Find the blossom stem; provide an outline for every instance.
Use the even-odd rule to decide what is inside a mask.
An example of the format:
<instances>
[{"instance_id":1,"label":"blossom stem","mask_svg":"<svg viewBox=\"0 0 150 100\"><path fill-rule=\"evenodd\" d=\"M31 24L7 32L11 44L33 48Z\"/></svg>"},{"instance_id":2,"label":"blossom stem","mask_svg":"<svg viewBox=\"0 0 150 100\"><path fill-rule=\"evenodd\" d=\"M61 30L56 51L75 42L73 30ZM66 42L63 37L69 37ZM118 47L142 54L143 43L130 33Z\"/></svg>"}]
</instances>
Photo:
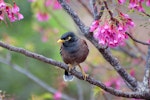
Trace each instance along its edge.
<instances>
[{"instance_id":1,"label":"blossom stem","mask_svg":"<svg viewBox=\"0 0 150 100\"><path fill-rule=\"evenodd\" d=\"M141 44L146 45L150 45L150 43L143 42L136 39L131 35L127 32L125 33L134 41Z\"/></svg>"}]
</instances>

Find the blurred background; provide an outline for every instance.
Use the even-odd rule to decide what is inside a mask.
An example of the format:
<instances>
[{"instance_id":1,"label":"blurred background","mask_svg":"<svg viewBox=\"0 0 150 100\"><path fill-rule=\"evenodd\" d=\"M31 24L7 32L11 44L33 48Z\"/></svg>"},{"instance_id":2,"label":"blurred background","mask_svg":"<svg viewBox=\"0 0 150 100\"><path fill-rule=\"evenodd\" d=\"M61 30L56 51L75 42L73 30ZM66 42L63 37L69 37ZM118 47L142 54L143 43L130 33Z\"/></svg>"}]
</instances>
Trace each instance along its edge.
<instances>
[{"instance_id":1,"label":"blurred background","mask_svg":"<svg viewBox=\"0 0 150 100\"><path fill-rule=\"evenodd\" d=\"M56 67L36 60L14 52L9 51L0 47L0 92L1 94L5 93L5 100L68 100L74 99L77 100L132 100L113 96L105 92L99 88L79 79L75 78L73 82L65 82L62 77L64 70ZM83 37L79 35L80 31L68 14L63 9L55 7L50 4L47 8L44 4L45 0L38 0L34 2L30 2L27 0L15 0L16 4L20 7L20 11L24 16L24 20L18 21L12 23L8 21L6 22L0 22L0 40L11 45L23 48L36 53L40 54L58 61L62 61L59 52L60 48L60 44L57 44L57 40L59 39L62 34L68 31L73 31L78 35L83 38ZM93 46L93 45L86 40L90 49L90 54L85 62L81 64L85 71L96 79L101 81L107 85L124 91L129 91L121 78L109 64L105 60ZM147 52L147 47L136 43L129 39L128 39L126 46L111 49L113 54L120 62L123 67L133 76L137 78L141 82L144 71L146 54ZM129 31L132 32L133 36L140 40L145 42L149 40L150 28L150 22L149 18L137 12L130 12L125 10L126 6L115 6L123 11L128 13L134 21L137 26ZM89 3L85 0L70 0L69 4L77 13L83 22L89 27L93 20L90 10L89 12ZM42 11L48 14L49 19L45 21L39 21L37 17L37 12ZM114 5L110 0L109 5L113 10ZM13 4L13 1L9 0L5 0L5 2ZM145 7L146 11L150 14L150 8ZM52 0L53 2L56 0Z\"/></svg>"}]
</instances>

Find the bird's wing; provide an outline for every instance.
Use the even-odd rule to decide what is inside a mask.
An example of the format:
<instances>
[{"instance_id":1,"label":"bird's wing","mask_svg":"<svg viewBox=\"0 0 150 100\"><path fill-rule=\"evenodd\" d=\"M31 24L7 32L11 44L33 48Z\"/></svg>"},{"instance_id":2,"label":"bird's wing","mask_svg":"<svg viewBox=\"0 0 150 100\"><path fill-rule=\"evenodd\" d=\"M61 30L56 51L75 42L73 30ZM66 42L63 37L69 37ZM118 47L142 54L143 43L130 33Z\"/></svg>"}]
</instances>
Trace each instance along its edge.
<instances>
[{"instance_id":1,"label":"bird's wing","mask_svg":"<svg viewBox=\"0 0 150 100\"><path fill-rule=\"evenodd\" d=\"M81 45L83 45L87 47L88 50L88 46L85 40L81 39Z\"/></svg>"}]
</instances>

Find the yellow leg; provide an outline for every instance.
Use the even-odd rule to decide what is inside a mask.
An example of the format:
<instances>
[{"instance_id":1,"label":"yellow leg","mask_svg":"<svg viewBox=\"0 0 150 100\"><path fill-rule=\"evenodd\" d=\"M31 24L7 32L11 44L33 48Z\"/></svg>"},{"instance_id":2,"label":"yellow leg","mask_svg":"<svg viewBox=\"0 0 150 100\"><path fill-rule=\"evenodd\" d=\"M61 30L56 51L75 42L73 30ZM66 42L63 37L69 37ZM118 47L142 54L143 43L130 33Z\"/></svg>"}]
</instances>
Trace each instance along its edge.
<instances>
[{"instance_id":1,"label":"yellow leg","mask_svg":"<svg viewBox=\"0 0 150 100\"><path fill-rule=\"evenodd\" d=\"M70 71L73 67L71 64L68 64L69 70Z\"/></svg>"},{"instance_id":2,"label":"yellow leg","mask_svg":"<svg viewBox=\"0 0 150 100\"><path fill-rule=\"evenodd\" d=\"M84 71L80 65L79 63L78 65L82 73L84 79L85 81L88 76Z\"/></svg>"}]
</instances>

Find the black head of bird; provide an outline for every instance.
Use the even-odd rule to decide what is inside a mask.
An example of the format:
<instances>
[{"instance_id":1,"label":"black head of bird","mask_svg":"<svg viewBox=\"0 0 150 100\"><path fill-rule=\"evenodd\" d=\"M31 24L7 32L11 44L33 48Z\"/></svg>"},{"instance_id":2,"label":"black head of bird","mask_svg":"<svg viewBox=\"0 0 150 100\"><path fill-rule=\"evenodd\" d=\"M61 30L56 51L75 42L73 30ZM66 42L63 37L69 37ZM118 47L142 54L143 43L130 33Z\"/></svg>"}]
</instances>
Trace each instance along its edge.
<instances>
[{"instance_id":1,"label":"black head of bird","mask_svg":"<svg viewBox=\"0 0 150 100\"><path fill-rule=\"evenodd\" d=\"M76 42L78 39L76 35L72 32L68 32L64 34L63 34L59 40L56 42L64 44L62 45L68 47L69 46L73 46Z\"/></svg>"},{"instance_id":2,"label":"black head of bird","mask_svg":"<svg viewBox=\"0 0 150 100\"><path fill-rule=\"evenodd\" d=\"M87 57L87 56L89 52L88 45L87 46L86 41L78 37L72 32L68 32L64 34L63 34L59 40L56 42L61 43L62 43L60 51L61 56L63 60L67 65L68 63L69 69L69 71L77 65L78 65L82 73L84 79L86 79L87 76L84 71L80 65L80 63L84 62ZM67 81L72 80L73 78L73 77L69 72L65 71L64 79Z\"/></svg>"}]
</instances>

